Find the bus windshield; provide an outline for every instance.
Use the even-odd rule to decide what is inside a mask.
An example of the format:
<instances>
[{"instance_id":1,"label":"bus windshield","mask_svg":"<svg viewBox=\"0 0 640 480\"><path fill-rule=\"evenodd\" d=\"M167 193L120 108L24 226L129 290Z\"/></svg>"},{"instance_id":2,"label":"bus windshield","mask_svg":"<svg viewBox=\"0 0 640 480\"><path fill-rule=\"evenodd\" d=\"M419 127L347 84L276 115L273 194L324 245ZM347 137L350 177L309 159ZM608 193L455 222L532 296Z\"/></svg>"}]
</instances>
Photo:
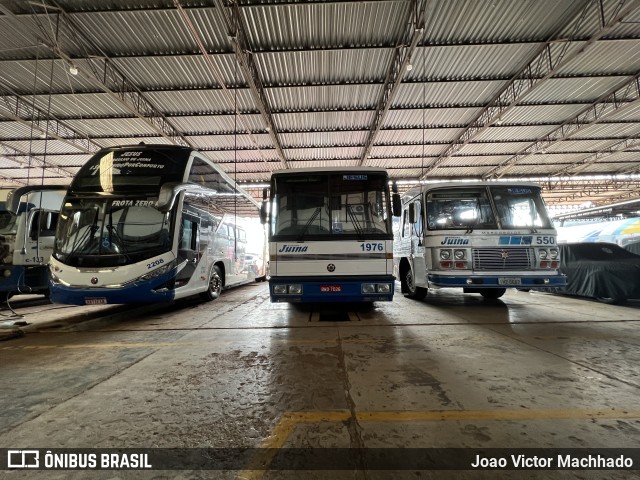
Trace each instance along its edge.
<instances>
[{"instance_id":1,"label":"bus windshield","mask_svg":"<svg viewBox=\"0 0 640 480\"><path fill-rule=\"evenodd\" d=\"M271 236L283 239L307 240L315 237L334 238L343 238L351 236L355 238L385 238L392 234L389 207L387 177L383 173L349 174L338 173L322 174L317 173L281 176L276 176L272 184L272 219L270 229Z\"/></svg>"},{"instance_id":2,"label":"bus windshield","mask_svg":"<svg viewBox=\"0 0 640 480\"><path fill-rule=\"evenodd\" d=\"M427 223L430 230L472 229L477 227L485 229L551 228L551 223L547 216L545 207L541 196L539 187L523 186L499 186L479 187L447 187L433 190L427 193Z\"/></svg>"},{"instance_id":3,"label":"bus windshield","mask_svg":"<svg viewBox=\"0 0 640 480\"><path fill-rule=\"evenodd\" d=\"M53 256L68 265L90 267L104 267L122 265L138 262L158 255L171 250L171 236L170 213L162 213L155 208L156 200L138 199L91 198L67 200L61 211Z\"/></svg>"}]
</instances>

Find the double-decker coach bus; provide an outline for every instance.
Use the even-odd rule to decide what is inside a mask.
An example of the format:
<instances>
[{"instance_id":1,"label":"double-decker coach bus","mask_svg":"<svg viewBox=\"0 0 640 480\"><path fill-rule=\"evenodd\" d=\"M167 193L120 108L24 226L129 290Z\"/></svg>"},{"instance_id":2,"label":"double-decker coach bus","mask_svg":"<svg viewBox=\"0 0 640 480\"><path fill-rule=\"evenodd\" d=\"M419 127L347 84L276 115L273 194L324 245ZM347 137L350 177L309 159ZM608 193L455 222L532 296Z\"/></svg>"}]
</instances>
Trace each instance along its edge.
<instances>
[{"instance_id":1,"label":"double-decker coach bus","mask_svg":"<svg viewBox=\"0 0 640 480\"><path fill-rule=\"evenodd\" d=\"M423 299L430 287L461 287L465 293L479 293L486 298L495 299L503 295L509 286L523 289L566 286L566 277L558 271L560 261L555 230L547 214L539 186L528 184L508 184L491 182L422 185L411 189L402 196L402 214L395 244L395 259L397 272L401 282L401 291L410 298Z\"/></svg>"},{"instance_id":2,"label":"double-decker coach bus","mask_svg":"<svg viewBox=\"0 0 640 480\"><path fill-rule=\"evenodd\" d=\"M50 262L50 294L52 302L68 304L110 304L162 302L199 294L204 300L212 300L218 297L223 288L255 279L244 270L246 232L236 224L237 212L257 216L258 202L236 186L233 180L200 153L188 147L140 144L102 149L89 159L73 179L61 210L53 253Z\"/></svg>"},{"instance_id":3,"label":"double-decker coach bus","mask_svg":"<svg viewBox=\"0 0 640 480\"><path fill-rule=\"evenodd\" d=\"M391 301L394 293L393 255L392 203L387 172L381 168L324 168L284 170L272 173L269 202L263 204L262 219L268 223L270 290L271 302L358 302ZM399 214L399 197L395 194L396 213Z\"/></svg>"}]
</instances>

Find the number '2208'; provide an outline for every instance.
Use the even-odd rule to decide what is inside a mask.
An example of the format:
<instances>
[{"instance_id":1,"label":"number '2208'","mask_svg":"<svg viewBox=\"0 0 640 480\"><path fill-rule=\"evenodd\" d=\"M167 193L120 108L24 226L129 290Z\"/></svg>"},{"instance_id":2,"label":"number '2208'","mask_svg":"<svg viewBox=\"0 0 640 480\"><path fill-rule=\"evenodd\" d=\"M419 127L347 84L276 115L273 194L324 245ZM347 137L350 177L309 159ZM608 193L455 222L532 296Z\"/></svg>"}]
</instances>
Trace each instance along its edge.
<instances>
[{"instance_id":1,"label":"number '2208'","mask_svg":"<svg viewBox=\"0 0 640 480\"><path fill-rule=\"evenodd\" d=\"M154 267L163 263L164 263L164 259L161 258L147 264L147 268L150 269Z\"/></svg>"}]
</instances>

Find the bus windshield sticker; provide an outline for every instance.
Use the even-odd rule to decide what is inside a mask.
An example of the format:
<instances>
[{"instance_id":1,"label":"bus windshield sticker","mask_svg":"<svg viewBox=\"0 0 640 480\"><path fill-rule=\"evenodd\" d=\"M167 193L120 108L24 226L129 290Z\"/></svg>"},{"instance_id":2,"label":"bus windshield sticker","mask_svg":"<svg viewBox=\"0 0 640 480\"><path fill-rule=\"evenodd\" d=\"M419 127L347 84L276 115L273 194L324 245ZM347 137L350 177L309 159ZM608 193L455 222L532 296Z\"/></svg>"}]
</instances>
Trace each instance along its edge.
<instances>
[{"instance_id":1,"label":"bus windshield sticker","mask_svg":"<svg viewBox=\"0 0 640 480\"><path fill-rule=\"evenodd\" d=\"M517 187L519 188L507 188L507 191L512 194L518 195L523 194L531 194L533 189L529 188Z\"/></svg>"},{"instance_id":2,"label":"bus windshield sticker","mask_svg":"<svg viewBox=\"0 0 640 480\"><path fill-rule=\"evenodd\" d=\"M368 180L368 175L343 175L343 180L346 181L364 181Z\"/></svg>"}]
</instances>

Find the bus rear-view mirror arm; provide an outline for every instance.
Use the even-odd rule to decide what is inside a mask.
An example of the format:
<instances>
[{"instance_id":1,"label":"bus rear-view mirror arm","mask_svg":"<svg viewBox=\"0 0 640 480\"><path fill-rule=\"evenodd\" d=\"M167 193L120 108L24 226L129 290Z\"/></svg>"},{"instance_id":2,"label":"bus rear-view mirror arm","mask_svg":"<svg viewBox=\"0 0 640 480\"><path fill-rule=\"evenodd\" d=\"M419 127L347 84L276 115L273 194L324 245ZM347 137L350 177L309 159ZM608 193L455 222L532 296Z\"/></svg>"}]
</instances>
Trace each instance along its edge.
<instances>
[{"instance_id":1,"label":"bus rear-view mirror arm","mask_svg":"<svg viewBox=\"0 0 640 480\"><path fill-rule=\"evenodd\" d=\"M401 201L396 182L392 182L392 212L393 216L397 217L401 217Z\"/></svg>"}]
</instances>

